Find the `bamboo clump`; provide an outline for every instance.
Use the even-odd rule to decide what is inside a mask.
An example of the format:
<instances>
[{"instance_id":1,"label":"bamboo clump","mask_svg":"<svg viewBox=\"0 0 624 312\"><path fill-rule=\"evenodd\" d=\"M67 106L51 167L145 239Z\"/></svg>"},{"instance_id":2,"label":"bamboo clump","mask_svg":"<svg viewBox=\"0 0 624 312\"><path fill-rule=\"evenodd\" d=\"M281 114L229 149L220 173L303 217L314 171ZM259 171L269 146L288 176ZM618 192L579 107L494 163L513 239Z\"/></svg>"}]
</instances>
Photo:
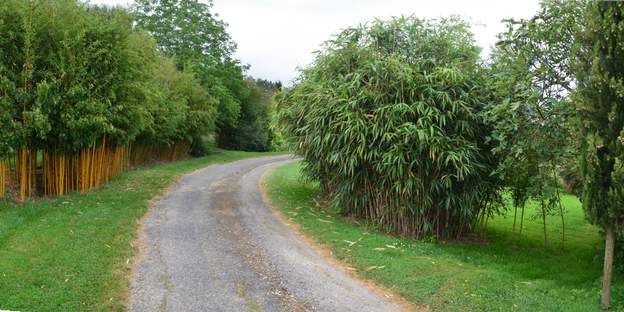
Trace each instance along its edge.
<instances>
[{"instance_id":1,"label":"bamboo clump","mask_svg":"<svg viewBox=\"0 0 624 312\"><path fill-rule=\"evenodd\" d=\"M188 156L188 151L190 146L189 142L181 141L171 145L134 145L132 153L132 164L135 166L142 166L156 163L177 161L184 159Z\"/></svg>"},{"instance_id":2,"label":"bamboo clump","mask_svg":"<svg viewBox=\"0 0 624 312\"><path fill-rule=\"evenodd\" d=\"M145 145L135 165L175 160L185 158L190 144L185 142L211 134L218 114L216 107L219 98L210 93L194 71L177 68L174 55L160 53L157 42L148 34L129 26L122 18L100 18L102 13L75 1L3 0L0 11L3 32L14 34L2 42L0 64L3 79L0 88L0 97L3 101L0 117L1 196L22 202L30 197L63 195L73 191L88 192L109 181L113 176L130 169L133 164L132 144ZM126 58L137 53L145 56L129 63ZM136 36L146 36L143 44L133 45ZM244 84L243 77L231 72L233 78ZM127 85L141 86L136 88Z\"/></svg>"},{"instance_id":3,"label":"bamboo clump","mask_svg":"<svg viewBox=\"0 0 624 312\"><path fill-rule=\"evenodd\" d=\"M136 167L157 162L165 162L183 159L187 157L190 144L181 141L175 144L158 146L140 145L132 149L130 145L114 145L105 137L90 146L76 153L68 153L58 148L48 148L41 150L24 146L19 149L14 156L14 161L0 160L0 197L8 197L11 189L15 190L16 198L21 203L29 197L40 195L45 196L60 196L73 192L88 192L98 188L115 176ZM10 178L13 172L14 178Z\"/></svg>"},{"instance_id":4,"label":"bamboo clump","mask_svg":"<svg viewBox=\"0 0 624 312\"><path fill-rule=\"evenodd\" d=\"M44 152L44 166L43 170L44 190L44 194L48 196L63 195L71 191L86 192L96 189L103 183L108 182L111 177L121 173L129 169L129 146L118 146L110 147L105 137L99 145L93 144L92 147L84 149L74 156L68 156L64 154L47 151Z\"/></svg>"},{"instance_id":5,"label":"bamboo clump","mask_svg":"<svg viewBox=\"0 0 624 312\"><path fill-rule=\"evenodd\" d=\"M478 54L464 53L473 49L462 39L466 34L463 24L441 23L410 18L398 18L390 21L377 21L372 24L355 27L338 34L301 77L299 82L276 97L276 119L295 153L304 157L303 172L309 179L319 180L323 195L346 215L369 221L387 231L413 238L434 237L441 239L456 239L479 232L487 223L499 198L499 182L495 176L496 160L485 140L490 134L484 125L481 113L483 108Z\"/></svg>"}]
</instances>

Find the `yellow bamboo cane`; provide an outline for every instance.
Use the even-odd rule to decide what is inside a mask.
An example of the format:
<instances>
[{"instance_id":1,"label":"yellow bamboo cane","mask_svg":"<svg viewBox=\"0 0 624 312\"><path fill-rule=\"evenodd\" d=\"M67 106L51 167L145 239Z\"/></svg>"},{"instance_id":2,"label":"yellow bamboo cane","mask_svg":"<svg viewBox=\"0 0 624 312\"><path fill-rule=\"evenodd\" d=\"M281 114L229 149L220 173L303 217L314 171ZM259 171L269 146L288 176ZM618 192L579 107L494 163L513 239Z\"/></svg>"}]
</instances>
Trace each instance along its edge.
<instances>
[{"instance_id":1,"label":"yellow bamboo cane","mask_svg":"<svg viewBox=\"0 0 624 312\"><path fill-rule=\"evenodd\" d=\"M6 169L5 162L2 160L0 160L0 198L4 197L5 196L6 178Z\"/></svg>"}]
</instances>

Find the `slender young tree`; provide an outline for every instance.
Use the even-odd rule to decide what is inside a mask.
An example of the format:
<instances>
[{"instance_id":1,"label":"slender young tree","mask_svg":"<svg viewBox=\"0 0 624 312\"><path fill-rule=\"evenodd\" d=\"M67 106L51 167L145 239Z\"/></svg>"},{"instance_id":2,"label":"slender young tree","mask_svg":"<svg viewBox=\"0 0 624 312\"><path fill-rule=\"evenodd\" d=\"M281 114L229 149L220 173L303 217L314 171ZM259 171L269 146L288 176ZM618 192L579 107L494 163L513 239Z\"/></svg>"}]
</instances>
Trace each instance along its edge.
<instances>
[{"instance_id":1,"label":"slender young tree","mask_svg":"<svg viewBox=\"0 0 624 312\"><path fill-rule=\"evenodd\" d=\"M624 38L624 2L595 2L588 6L585 31L581 34L577 54L577 65L576 72L578 87L575 98L580 119L582 138L582 171L584 187L583 194L583 205L589 220L605 230L605 247L602 297L601 302L604 309L609 308L611 295L610 290L613 264L614 246L618 228L624 217Z\"/></svg>"},{"instance_id":2,"label":"slender young tree","mask_svg":"<svg viewBox=\"0 0 624 312\"><path fill-rule=\"evenodd\" d=\"M574 35L582 21L583 11L583 0L567 1L543 1L540 10L531 19L507 20L508 31L499 34L499 42L492 56L491 70L497 99L486 113L494 129L492 139L497 143L494 151L501 159L498 170L512 196L514 207L514 231L517 224L516 217L520 217L519 234L522 229L525 204L529 198L539 202L539 217L542 221L545 245L547 241L546 217L551 214L560 214L562 230L562 247L565 239L564 207L560 205L559 172L573 157L575 147L568 139L572 132L568 122L572 117L574 111L568 96L574 87L574 75L570 67Z\"/></svg>"}]
</instances>

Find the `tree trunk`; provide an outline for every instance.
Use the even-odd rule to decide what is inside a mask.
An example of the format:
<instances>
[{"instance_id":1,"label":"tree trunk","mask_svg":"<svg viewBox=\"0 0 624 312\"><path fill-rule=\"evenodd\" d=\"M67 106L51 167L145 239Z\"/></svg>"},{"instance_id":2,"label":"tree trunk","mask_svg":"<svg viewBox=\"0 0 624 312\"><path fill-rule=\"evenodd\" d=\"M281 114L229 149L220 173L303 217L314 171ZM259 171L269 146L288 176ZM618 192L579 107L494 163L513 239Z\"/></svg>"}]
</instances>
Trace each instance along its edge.
<instances>
[{"instance_id":1,"label":"tree trunk","mask_svg":"<svg viewBox=\"0 0 624 312\"><path fill-rule=\"evenodd\" d=\"M546 218L546 214L545 205L543 201L541 203L542 215L543 227L544 245L547 246L547 231Z\"/></svg>"},{"instance_id":2,"label":"tree trunk","mask_svg":"<svg viewBox=\"0 0 624 312\"><path fill-rule=\"evenodd\" d=\"M610 291L611 283L613 262L614 246L615 238L614 225L610 225L606 228L605 251L603 273L602 297L601 302L603 309L607 309L610 307L611 289Z\"/></svg>"},{"instance_id":3,"label":"tree trunk","mask_svg":"<svg viewBox=\"0 0 624 312\"><path fill-rule=\"evenodd\" d=\"M565 249L565 226L564 211L563 207L561 203L561 200L559 196L559 191L557 191L558 201L559 206L560 210L561 219L562 229L562 250Z\"/></svg>"},{"instance_id":4,"label":"tree trunk","mask_svg":"<svg viewBox=\"0 0 624 312\"><path fill-rule=\"evenodd\" d=\"M565 248L565 222L564 218L563 209L561 209L561 215L562 233L562 250L566 249Z\"/></svg>"},{"instance_id":5,"label":"tree trunk","mask_svg":"<svg viewBox=\"0 0 624 312\"><path fill-rule=\"evenodd\" d=\"M515 204L514 206L514 219L512 232L515 233L516 228L517 212L518 208Z\"/></svg>"},{"instance_id":6,"label":"tree trunk","mask_svg":"<svg viewBox=\"0 0 624 312\"><path fill-rule=\"evenodd\" d=\"M557 202L560 212L562 228L562 250L566 249L565 248L565 226L564 209L562 205L561 196L560 191L558 186L556 189L556 192ZM553 174L555 178L555 181L558 177L557 174L553 170Z\"/></svg>"},{"instance_id":7,"label":"tree trunk","mask_svg":"<svg viewBox=\"0 0 624 312\"><path fill-rule=\"evenodd\" d=\"M523 204L521 212L520 223L519 233L520 235L522 234L523 224L524 215L525 209L525 204Z\"/></svg>"}]
</instances>

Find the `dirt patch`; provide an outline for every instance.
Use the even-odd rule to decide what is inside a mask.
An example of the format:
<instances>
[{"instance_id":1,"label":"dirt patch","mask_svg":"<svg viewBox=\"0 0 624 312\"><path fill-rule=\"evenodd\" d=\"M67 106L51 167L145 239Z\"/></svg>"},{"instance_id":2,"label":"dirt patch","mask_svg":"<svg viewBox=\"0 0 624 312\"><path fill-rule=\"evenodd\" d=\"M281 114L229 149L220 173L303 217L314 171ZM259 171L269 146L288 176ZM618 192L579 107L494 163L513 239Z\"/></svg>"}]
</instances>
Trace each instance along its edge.
<instances>
[{"instance_id":1,"label":"dirt patch","mask_svg":"<svg viewBox=\"0 0 624 312\"><path fill-rule=\"evenodd\" d=\"M277 219L288 227L302 239L315 251L330 263L336 267L340 268L343 272L352 277L373 293L400 307L402 311L428 312L432 310L427 306L423 306L419 307L403 298L389 289L359 275L354 272L353 268L346 263L337 259L329 248L321 244L312 237L308 236L299 225L288 220L288 216L284 215L280 209L273 203L268 195L266 179L274 169L270 169L262 177L259 182L260 190L263 200L270 209Z\"/></svg>"}]
</instances>

